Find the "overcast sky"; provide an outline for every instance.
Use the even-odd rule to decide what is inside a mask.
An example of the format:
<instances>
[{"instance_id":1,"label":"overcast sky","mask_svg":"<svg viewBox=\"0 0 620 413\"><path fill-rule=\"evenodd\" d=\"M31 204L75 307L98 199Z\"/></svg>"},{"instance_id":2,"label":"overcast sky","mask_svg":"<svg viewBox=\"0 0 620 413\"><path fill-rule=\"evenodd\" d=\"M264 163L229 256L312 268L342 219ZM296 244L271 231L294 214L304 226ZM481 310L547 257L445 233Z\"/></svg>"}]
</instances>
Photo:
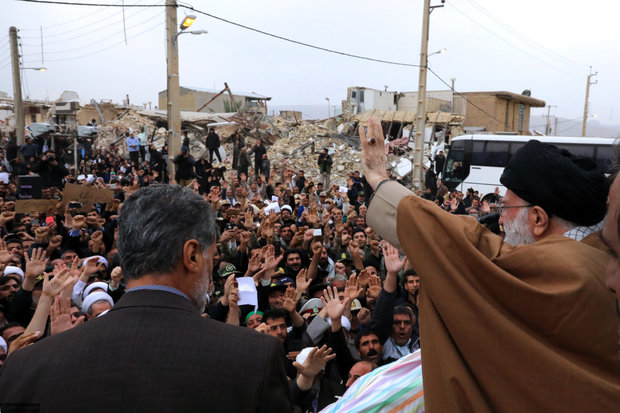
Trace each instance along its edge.
<instances>
[{"instance_id":1,"label":"overcast sky","mask_svg":"<svg viewBox=\"0 0 620 413\"><path fill-rule=\"evenodd\" d=\"M617 99L620 58L618 50L620 3L612 0L601 0L593 4L575 0L528 0L512 1L480 0L446 0L445 7L435 9L431 15L429 53L446 47L447 53L430 56L429 65L447 84L454 77L456 91L482 91L503 90L519 93L530 88L533 96L555 106L550 113L568 119L582 118L589 65L598 75L590 93L590 112L602 123L620 125L620 104ZM26 94L35 99L56 99L64 89L77 91L83 101L107 99L120 103L127 93L133 103L157 102L157 93L166 88L165 21L163 8L125 8L126 46L123 39L123 9L40 4L3 0L0 21L0 89L12 95L12 85L8 31L14 24L21 32L25 67L46 66L47 72L24 71ZM418 69L372 62L328 53L275 39L199 14L192 30L205 29L209 34L199 36L183 35L179 39L181 85L221 89L225 80L234 91L251 92L272 96L274 105L326 105L326 96L333 105L345 99L348 86L362 86L400 91L417 91ZM188 0L187 4L213 15L274 34L330 49L389 61L419 64L423 0L349 1L317 0L310 2L271 0ZM448 89L441 81L429 73L428 90ZM165 0L125 0L125 4L164 4ZM78 0L82 2L121 4L120 0ZM179 20L190 11L179 7ZM43 29L43 64L41 53L41 25ZM533 114L546 114L546 109L536 109ZM441 4L440 0L431 0L433 5Z\"/></svg>"}]
</instances>

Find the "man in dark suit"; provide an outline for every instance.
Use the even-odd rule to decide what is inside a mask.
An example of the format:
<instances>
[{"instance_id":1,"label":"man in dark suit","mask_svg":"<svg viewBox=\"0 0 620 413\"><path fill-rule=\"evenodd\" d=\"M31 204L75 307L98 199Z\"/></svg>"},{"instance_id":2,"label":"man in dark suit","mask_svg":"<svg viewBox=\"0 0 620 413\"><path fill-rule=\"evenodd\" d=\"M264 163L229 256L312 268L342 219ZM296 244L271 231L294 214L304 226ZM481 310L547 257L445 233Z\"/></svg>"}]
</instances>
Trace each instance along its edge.
<instances>
[{"instance_id":1,"label":"man in dark suit","mask_svg":"<svg viewBox=\"0 0 620 413\"><path fill-rule=\"evenodd\" d=\"M139 191L125 202L119 217L118 247L124 276L127 281L127 292L110 312L82 325L19 350L8 359L0 373L0 410L9 411L9 404L17 404L18 411L25 404L37 404L42 411L165 412L291 412L292 406L284 366L284 356L281 344L274 338L251 330L232 327L200 316L211 279L212 257L216 249L216 230L213 212L203 199L189 190L174 186L150 186Z\"/></svg>"}]
</instances>

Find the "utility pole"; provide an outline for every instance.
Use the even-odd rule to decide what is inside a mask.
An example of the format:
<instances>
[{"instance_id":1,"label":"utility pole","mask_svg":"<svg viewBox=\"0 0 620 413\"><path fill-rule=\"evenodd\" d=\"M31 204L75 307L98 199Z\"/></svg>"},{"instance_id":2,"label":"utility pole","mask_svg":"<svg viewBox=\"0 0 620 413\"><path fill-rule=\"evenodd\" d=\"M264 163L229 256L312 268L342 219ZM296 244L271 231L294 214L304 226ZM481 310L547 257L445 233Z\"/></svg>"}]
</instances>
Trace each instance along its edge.
<instances>
[{"instance_id":1,"label":"utility pole","mask_svg":"<svg viewBox=\"0 0 620 413\"><path fill-rule=\"evenodd\" d=\"M548 137L551 131L550 128L551 128L550 119L550 109L553 107L558 107L555 105L549 105L547 106L548 108L547 118L545 134Z\"/></svg>"},{"instance_id":2,"label":"utility pole","mask_svg":"<svg viewBox=\"0 0 620 413\"><path fill-rule=\"evenodd\" d=\"M416 131L415 138L415 146L413 166L412 170L413 176L412 175L413 188L422 189L423 177L423 162L425 131L426 115L425 111L426 91L427 70L428 56L428 48L429 26L430 14L434 8L443 7L443 5L433 6L430 5L430 0L424 0L423 19L420 54L418 100L415 127Z\"/></svg>"},{"instance_id":3,"label":"utility pole","mask_svg":"<svg viewBox=\"0 0 620 413\"><path fill-rule=\"evenodd\" d=\"M455 92L455 82L456 78L451 78L451 83L452 99L452 108L451 113L456 113L454 108L455 104L454 94Z\"/></svg>"},{"instance_id":4,"label":"utility pole","mask_svg":"<svg viewBox=\"0 0 620 413\"><path fill-rule=\"evenodd\" d=\"M24 133L25 123L22 96L21 75L17 39L18 39L16 27L12 26L9 30L10 43L11 47L12 68L13 74L13 109L16 121L16 135L18 147L24 144Z\"/></svg>"},{"instance_id":5,"label":"utility pole","mask_svg":"<svg viewBox=\"0 0 620 413\"><path fill-rule=\"evenodd\" d=\"M597 84L597 81L591 81L592 77L597 75L597 72L593 73L592 74L591 67L590 68L590 73L587 78L587 82L585 100L583 120L582 129L582 137L586 137L586 130L588 114L588 109L589 103L588 105L590 85Z\"/></svg>"},{"instance_id":6,"label":"utility pole","mask_svg":"<svg viewBox=\"0 0 620 413\"><path fill-rule=\"evenodd\" d=\"M177 4L176 0L166 0L167 60L167 108L168 136L167 140L169 157L168 164L169 177L174 179L176 167L172 161L176 155L180 152L181 134L180 103L180 90L179 81L177 37Z\"/></svg>"},{"instance_id":7,"label":"utility pole","mask_svg":"<svg viewBox=\"0 0 620 413\"><path fill-rule=\"evenodd\" d=\"M556 136L557 136L558 126L558 120L557 116L554 116L554 131L553 135Z\"/></svg>"}]
</instances>

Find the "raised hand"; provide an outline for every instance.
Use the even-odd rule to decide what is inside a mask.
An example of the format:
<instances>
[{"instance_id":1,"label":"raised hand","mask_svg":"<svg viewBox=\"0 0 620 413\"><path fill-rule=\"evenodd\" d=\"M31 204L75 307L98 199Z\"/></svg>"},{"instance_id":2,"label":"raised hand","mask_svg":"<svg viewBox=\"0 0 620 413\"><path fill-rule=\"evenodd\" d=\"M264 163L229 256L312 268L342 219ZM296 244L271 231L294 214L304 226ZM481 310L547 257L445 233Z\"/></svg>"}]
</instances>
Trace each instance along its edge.
<instances>
[{"instance_id":1,"label":"raised hand","mask_svg":"<svg viewBox=\"0 0 620 413\"><path fill-rule=\"evenodd\" d=\"M4 240L0 240L0 264L6 265L10 262L13 257L13 255L8 251L6 242Z\"/></svg>"},{"instance_id":2,"label":"raised hand","mask_svg":"<svg viewBox=\"0 0 620 413\"><path fill-rule=\"evenodd\" d=\"M122 270L120 266L117 266L112 270L111 275L110 287L114 288L112 289L117 289L119 286L121 282L123 277Z\"/></svg>"},{"instance_id":3,"label":"raised hand","mask_svg":"<svg viewBox=\"0 0 620 413\"><path fill-rule=\"evenodd\" d=\"M307 378L313 378L322 370L326 363L335 358L336 354L332 354L332 349L324 345L321 348L315 347L311 350L303 364L299 364L297 361L293 362L293 366L297 369L299 373Z\"/></svg>"},{"instance_id":4,"label":"raised hand","mask_svg":"<svg viewBox=\"0 0 620 413\"><path fill-rule=\"evenodd\" d=\"M351 301L355 299L363 292L363 288L359 286L358 280L355 274L354 274L347 280L344 291L344 296Z\"/></svg>"},{"instance_id":5,"label":"raised hand","mask_svg":"<svg viewBox=\"0 0 620 413\"><path fill-rule=\"evenodd\" d=\"M296 278L296 287L298 294L302 294L306 292L312 280L308 279L307 278L307 269L302 268L299 272Z\"/></svg>"},{"instance_id":6,"label":"raised hand","mask_svg":"<svg viewBox=\"0 0 620 413\"><path fill-rule=\"evenodd\" d=\"M401 261L398 250L390 244L388 242L384 241L383 251L385 259L385 266L388 273L397 274L404 266L407 260L405 256Z\"/></svg>"},{"instance_id":7,"label":"raised hand","mask_svg":"<svg viewBox=\"0 0 620 413\"><path fill-rule=\"evenodd\" d=\"M378 276L374 275L371 275L369 279L369 286L367 290L367 296L376 300L378 297L380 293L382 288L381 284L381 280Z\"/></svg>"},{"instance_id":8,"label":"raised hand","mask_svg":"<svg viewBox=\"0 0 620 413\"><path fill-rule=\"evenodd\" d=\"M71 318L71 302L70 298L64 298L57 296L54 301L50 310L50 327L51 335L57 334L75 327L83 323L85 319L83 315L74 320Z\"/></svg>"},{"instance_id":9,"label":"raised hand","mask_svg":"<svg viewBox=\"0 0 620 413\"><path fill-rule=\"evenodd\" d=\"M37 341L41 334L40 330L32 333L25 333L21 335L11 342L9 346L7 357L9 356L19 349L27 346Z\"/></svg>"},{"instance_id":10,"label":"raised hand","mask_svg":"<svg viewBox=\"0 0 620 413\"><path fill-rule=\"evenodd\" d=\"M32 254L29 258L27 253L24 255L26 263L25 277L34 279L43 273L45 269L47 260L45 257L45 251L41 248L37 248L32 250Z\"/></svg>"},{"instance_id":11,"label":"raised hand","mask_svg":"<svg viewBox=\"0 0 620 413\"><path fill-rule=\"evenodd\" d=\"M324 307L328 316L331 319L340 321L340 318L344 312L344 311L350 303L351 299L347 297L341 302L338 296L338 292L336 287L331 287L331 290L329 287L324 290L323 296L321 299L325 305Z\"/></svg>"},{"instance_id":12,"label":"raised hand","mask_svg":"<svg viewBox=\"0 0 620 413\"><path fill-rule=\"evenodd\" d=\"M296 307L299 297L295 288L289 286L286 290L284 296L283 309L290 313L296 311Z\"/></svg>"},{"instance_id":13,"label":"raised hand","mask_svg":"<svg viewBox=\"0 0 620 413\"><path fill-rule=\"evenodd\" d=\"M275 248L274 246L270 244L270 245L266 246L264 269L274 270L280 261L282 259L283 255L278 256L280 257L275 257Z\"/></svg>"},{"instance_id":14,"label":"raised hand","mask_svg":"<svg viewBox=\"0 0 620 413\"><path fill-rule=\"evenodd\" d=\"M43 285L42 290L43 294L53 299L57 296L66 288L71 287L77 282L78 278L72 275L70 270L66 268L58 272L55 272L54 277L50 279L49 277L50 273L44 273Z\"/></svg>"}]
</instances>

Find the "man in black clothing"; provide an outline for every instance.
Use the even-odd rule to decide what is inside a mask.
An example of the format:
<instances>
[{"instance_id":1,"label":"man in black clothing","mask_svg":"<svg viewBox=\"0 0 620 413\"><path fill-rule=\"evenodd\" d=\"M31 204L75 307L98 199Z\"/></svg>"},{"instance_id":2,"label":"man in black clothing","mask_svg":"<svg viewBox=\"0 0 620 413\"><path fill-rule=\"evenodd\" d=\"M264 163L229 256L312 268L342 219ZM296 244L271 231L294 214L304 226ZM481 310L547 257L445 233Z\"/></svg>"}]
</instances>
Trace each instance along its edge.
<instances>
[{"instance_id":1,"label":"man in black clothing","mask_svg":"<svg viewBox=\"0 0 620 413\"><path fill-rule=\"evenodd\" d=\"M255 145L253 150L254 156L254 160L255 174L257 177L260 173L261 165L262 165L263 155L266 154L266 149L263 145L261 140L258 140Z\"/></svg>"},{"instance_id":2,"label":"man in black clothing","mask_svg":"<svg viewBox=\"0 0 620 413\"><path fill-rule=\"evenodd\" d=\"M210 129L209 133L206 139L206 146L209 151L209 163L213 164L213 154L215 153L220 163L222 162L221 156L219 152L220 144L220 137L216 134L214 129Z\"/></svg>"}]
</instances>

